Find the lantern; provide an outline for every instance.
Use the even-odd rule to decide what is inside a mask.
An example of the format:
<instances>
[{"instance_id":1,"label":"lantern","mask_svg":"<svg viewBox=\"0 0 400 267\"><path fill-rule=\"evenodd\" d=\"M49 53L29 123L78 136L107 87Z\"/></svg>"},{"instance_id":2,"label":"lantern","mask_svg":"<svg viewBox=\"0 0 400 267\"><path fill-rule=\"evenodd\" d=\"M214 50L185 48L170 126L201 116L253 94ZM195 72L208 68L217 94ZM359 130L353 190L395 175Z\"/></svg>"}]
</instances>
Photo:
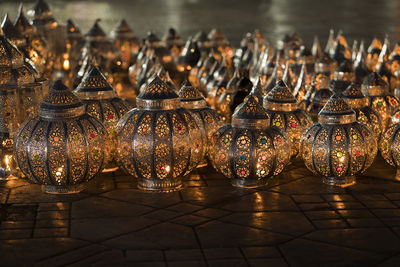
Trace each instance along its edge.
<instances>
[{"instance_id":1,"label":"lantern","mask_svg":"<svg viewBox=\"0 0 400 267\"><path fill-rule=\"evenodd\" d=\"M222 126L223 122L221 118L216 111L207 106L207 103L205 99L198 89L194 88L190 83L191 82L186 82L178 92L181 102L181 106L189 111L192 115L203 134L204 138L204 152L209 158L210 154L210 141L213 134L218 128ZM197 167L203 167L207 165L207 161L204 159Z\"/></svg>"},{"instance_id":2,"label":"lantern","mask_svg":"<svg viewBox=\"0 0 400 267\"><path fill-rule=\"evenodd\" d=\"M103 123L107 130L108 134L107 143L104 144L104 149L108 151L111 157L104 171L116 170L117 146L117 142L115 132L115 127L118 121L129 109L129 105L124 101L118 97L113 89L106 79L96 67L92 67L88 74L83 79L79 86L74 91L82 101L85 107L85 111L91 116L96 118Z\"/></svg>"},{"instance_id":3,"label":"lantern","mask_svg":"<svg viewBox=\"0 0 400 267\"><path fill-rule=\"evenodd\" d=\"M14 142L2 118L0 116L0 181L16 175L17 169L14 153Z\"/></svg>"},{"instance_id":4,"label":"lantern","mask_svg":"<svg viewBox=\"0 0 400 267\"><path fill-rule=\"evenodd\" d=\"M309 127L302 137L301 142L301 154L307 168L315 174L323 177L323 182L330 185L341 186L348 186L354 184L356 181L355 175L361 174L372 164L377 152L377 145L375 137L372 131L365 125L356 121L356 114L346 102L337 95L333 95L319 113L318 122Z\"/></svg>"},{"instance_id":5,"label":"lantern","mask_svg":"<svg viewBox=\"0 0 400 267\"><path fill-rule=\"evenodd\" d=\"M124 169L138 180L138 185L140 189L159 192L168 192L182 189L182 176L186 175L199 164L203 156L203 140L201 132L194 119L187 110L182 108L178 95L157 76L153 80L137 98L136 103L137 108L132 109L121 118L117 125L116 129L118 136L118 146L120 161Z\"/></svg>"},{"instance_id":6,"label":"lantern","mask_svg":"<svg viewBox=\"0 0 400 267\"><path fill-rule=\"evenodd\" d=\"M397 123L392 125L383 133L379 142L379 149L382 156L387 163L397 168L396 175L396 180L400 180L400 153L399 155L400 147L400 137L399 132L400 128L400 124Z\"/></svg>"},{"instance_id":7,"label":"lantern","mask_svg":"<svg viewBox=\"0 0 400 267\"><path fill-rule=\"evenodd\" d=\"M39 116L30 119L24 123L15 139L16 157L19 167L25 176L31 181L43 185L44 192L51 193L77 193L84 189L84 183L91 179L103 169L107 155L103 148L105 142L106 130L100 121L86 114L84 106L77 96L59 81L58 79L40 104Z\"/></svg>"},{"instance_id":8,"label":"lantern","mask_svg":"<svg viewBox=\"0 0 400 267\"><path fill-rule=\"evenodd\" d=\"M363 93L368 97L369 101L369 106L376 110L380 115L382 122L383 129L387 126L391 115L396 109L399 105L399 99L390 93L389 92L389 87L385 80L382 79L378 73L374 72L369 74L365 80L361 87Z\"/></svg>"},{"instance_id":9,"label":"lantern","mask_svg":"<svg viewBox=\"0 0 400 267\"><path fill-rule=\"evenodd\" d=\"M360 89L359 85L353 83L343 92L342 96L344 100L348 103L355 112L357 121L364 124L370 128L374 133L378 140L382 132L382 124L381 119L379 113L372 108L368 104L368 98L364 96Z\"/></svg>"},{"instance_id":10,"label":"lantern","mask_svg":"<svg viewBox=\"0 0 400 267\"><path fill-rule=\"evenodd\" d=\"M290 146L288 141L283 133L275 127L269 127L269 117L257 100L253 95L247 98L244 103L234 114L232 118L232 123L221 127L213 136L211 158L214 168L228 178L233 186L250 188L264 186L267 182L269 177L280 174L289 161L290 155Z\"/></svg>"},{"instance_id":11,"label":"lantern","mask_svg":"<svg viewBox=\"0 0 400 267\"><path fill-rule=\"evenodd\" d=\"M291 144L291 156L294 157L298 154L300 145L300 139L303 133L311 124L311 120L305 112L298 107L297 102L290 90L283 81L279 81L275 87L264 98L263 105L267 112L270 118L270 125L279 128L282 132L286 133L287 137Z\"/></svg>"}]
</instances>

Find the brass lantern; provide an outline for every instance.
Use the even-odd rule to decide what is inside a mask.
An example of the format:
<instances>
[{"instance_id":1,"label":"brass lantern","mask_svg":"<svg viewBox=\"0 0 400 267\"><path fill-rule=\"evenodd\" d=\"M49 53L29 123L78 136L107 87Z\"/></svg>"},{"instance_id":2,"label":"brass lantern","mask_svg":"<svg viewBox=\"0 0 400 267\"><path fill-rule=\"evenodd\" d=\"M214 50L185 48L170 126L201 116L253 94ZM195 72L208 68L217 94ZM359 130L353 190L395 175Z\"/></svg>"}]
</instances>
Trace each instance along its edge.
<instances>
[{"instance_id":1,"label":"brass lantern","mask_svg":"<svg viewBox=\"0 0 400 267\"><path fill-rule=\"evenodd\" d=\"M234 114L232 118L232 124L228 124L223 126L213 135L211 159L214 168L228 178L233 186L249 188L264 186L268 181L269 177L280 174L289 161L290 155L290 145L284 134L275 127L269 127L269 118L267 114L259 103L255 96L251 95L246 99L244 103Z\"/></svg>"},{"instance_id":2,"label":"brass lantern","mask_svg":"<svg viewBox=\"0 0 400 267\"><path fill-rule=\"evenodd\" d=\"M311 120L305 112L298 107L297 102L295 98L290 91L290 90L283 81L279 81L275 87L264 98L263 105L270 117L270 125L279 128L282 132L286 133L287 137L291 144L291 156L294 157L299 153L300 139L303 133L311 124Z\"/></svg>"},{"instance_id":3,"label":"brass lantern","mask_svg":"<svg viewBox=\"0 0 400 267\"><path fill-rule=\"evenodd\" d=\"M323 177L323 182L330 185L341 186L348 186L354 184L356 181L355 175L361 174L372 164L377 152L377 143L374 134L368 127L361 123L357 122L355 113L347 103L337 95L333 95L319 113L318 122L309 127L302 137L301 142L301 154L307 168L315 174Z\"/></svg>"},{"instance_id":4,"label":"brass lantern","mask_svg":"<svg viewBox=\"0 0 400 267\"><path fill-rule=\"evenodd\" d=\"M84 106L77 96L59 81L58 79L40 104L39 116L27 120L21 128L15 139L16 157L19 167L25 176L31 181L43 185L44 192L51 193L77 193L84 189L84 183L91 179L103 169L107 155L103 148L105 142L106 130L102 123L95 118L86 114Z\"/></svg>"},{"instance_id":5,"label":"brass lantern","mask_svg":"<svg viewBox=\"0 0 400 267\"><path fill-rule=\"evenodd\" d=\"M210 153L210 147L209 145L213 134L218 128L222 126L223 122L221 116L214 110L209 107L204 97L197 88L193 87L190 82L187 81L178 92L181 102L181 106L191 112L192 116L196 121L204 137L204 150L205 154L209 157ZM207 161L204 159L197 167L203 167L207 165Z\"/></svg>"},{"instance_id":6,"label":"brass lantern","mask_svg":"<svg viewBox=\"0 0 400 267\"><path fill-rule=\"evenodd\" d=\"M115 127L120 118L130 109L128 104L117 96L114 90L102 74L97 67L92 67L88 74L83 79L79 86L74 91L82 101L85 107L85 111L91 116L96 118L103 123L107 130L109 137L106 144L104 144L104 149L110 153L111 159L106 165L107 171L115 170L117 165L116 161L117 155L117 142L115 132Z\"/></svg>"},{"instance_id":7,"label":"brass lantern","mask_svg":"<svg viewBox=\"0 0 400 267\"><path fill-rule=\"evenodd\" d=\"M379 150L382 156L387 163L397 168L396 175L396 180L400 180L400 153L399 155L400 147L400 137L399 132L400 128L400 124L397 123L392 125L383 133L379 142Z\"/></svg>"},{"instance_id":8,"label":"brass lantern","mask_svg":"<svg viewBox=\"0 0 400 267\"><path fill-rule=\"evenodd\" d=\"M201 132L194 119L187 110L182 108L178 95L156 75L151 83L138 96L136 100L136 108L132 109L121 118L117 125L119 157L123 168L130 174L138 179L138 185L140 189L158 192L168 192L182 189L182 177L194 169L201 162L203 155L203 140Z\"/></svg>"},{"instance_id":9,"label":"brass lantern","mask_svg":"<svg viewBox=\"0 0 400 267\"><path fill-rule=\"evenodd\" d=\"M375 72L368 75L361 87L363 93L368 97L369 101L369 106L376 110L380 115L382 122L383 129L387 127L391 115L399 106L399 99L393 95L389 91L389 87L385 80L381 76Z\"/></svg>"},{"instance_id":10,"label":"brass lantern","mask_svg":"<svg viewBox=\"0 0 400 267\"><path fill-rule=\"evenodd\" d=\"M378 140L383 130L381 119L379 113L373 109L368 105L368 98L364 96L358 84L353 83L343 92L342 96L345 101L352 107L356 114L357 121L364 124L370 128L374 133Z\"/></svg>"}]
</instances>

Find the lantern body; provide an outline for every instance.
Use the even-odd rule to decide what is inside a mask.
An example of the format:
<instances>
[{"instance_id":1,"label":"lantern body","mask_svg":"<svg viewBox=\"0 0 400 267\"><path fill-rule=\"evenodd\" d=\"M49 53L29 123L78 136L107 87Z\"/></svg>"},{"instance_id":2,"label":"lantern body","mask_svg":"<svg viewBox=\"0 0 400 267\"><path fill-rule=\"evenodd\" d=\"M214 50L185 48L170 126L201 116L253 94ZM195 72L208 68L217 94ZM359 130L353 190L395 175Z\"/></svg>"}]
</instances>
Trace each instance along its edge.
<instances>
[{"instance_id":1,"label":"lantern body","mask_svg":"<svg viewBox=\"0 0 400 267\"><path fill-rule=\"evenodd\" d=\"M4 122L0 117L0 180L4 180L17 175L17 165L15 160L14 151L14 140L10 135Z\"/></svg>"},{"instance_id":2,"label":"lantern body","mask_svg":"<svg viewBox=\"0 0 400 267\"><path fill-rule=\"evenodd\" d=\"M291 93L289 89L283 81L280 81L268 94L264 99L264 107L270 118L270 125L279 128L282 132L286 133L287 138L291 144L291 156L294 157L299 154L300 140L303 133L311 124L311 120L305 112L298 107L296 99Z\"/></svg>"},{"instance_id":3,"label":"lantern body","mask_svg":"<svg viewBox=\"0 0 400 267\"><path fill-rule=\"evenodd\" d=\"M224 125L215 132L212 138L212 147L211 160L214 168L219 172L228 178L233 186L250 188L264 186L267 182L269 177L277 175L282 171L289 161L290 155L289 151L290 147L289 142L281 131L274 127L268 127L268 116L258 103L254 96L250 96L243 105L234 115L232 124ZM242 116L243 112L251 115L249 116Z\"/></svg>"},{"instance_id":4,"label":"lantern body","mask_svg":"<svg viewBox=\"0 0 400 267\"><path fill-rule=\"evenodd\" d=\"M400 128L400 124L396 123L388 127L388 129L383 133L379 142L379 150L382 156L387 163L397 168L396 177L397 180L400 180L400 152L399 154L400 148L400 137L399 132Z\"/></svg>"},{"instance_id":5,"label":"lantern body","mask_svg":"<svg viewBox=\"0 0 400 267\"><path fill-rule=\"evenodd\" d=\"M187 174L197 166L203 157L203 140L201 132L194 119L187 110L181 108L178 95L157 76L137 98L137 108L132 109L121 118L117 125L119 158L122 166L131 175L138 179L138 185L139 189L161 192L168 192L182 189L182 181L181 177Z\"/></svg>"},{"instance_id":6,"label":"lantern body","mask_svg":"<svg viewBox=\"0 0 400 267\"><path fill-rule=\"evenodd\" d=\"M323 177L323 181L329 185L344 186L355 184L355 175L361 174L372 164L377 152L377 144L373 132L366 126L356 121L355 113L344 100L334 94L319 114L319 121L307 129L301 140L301 154L307 168L315 174Z\"/></svg>"},{"instance_id":7,"label":"lantern body","mask_svg":"<svg viewBox=\"0 0 400 267\"><path fill-rule=\"evenodd\" d=\"M42 101L38 116L30 119L22 125L16 138L16 156L19 167L25 176L31 181L43 185L44 190L49 193L77 193L84 188L84 183L92 178L103 169L107 155L103 148L107 129L95 118L85 114L83 105L75 95L58 80Z\"/></svg>"}]
</instances>

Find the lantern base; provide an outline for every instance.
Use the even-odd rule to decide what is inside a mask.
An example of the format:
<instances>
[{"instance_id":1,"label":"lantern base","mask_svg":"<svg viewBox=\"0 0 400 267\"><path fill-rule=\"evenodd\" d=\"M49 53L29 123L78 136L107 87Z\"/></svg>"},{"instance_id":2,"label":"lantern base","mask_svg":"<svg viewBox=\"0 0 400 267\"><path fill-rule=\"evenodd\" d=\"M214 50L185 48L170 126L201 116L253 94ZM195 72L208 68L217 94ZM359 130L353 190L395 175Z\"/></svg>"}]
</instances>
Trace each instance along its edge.
<instances>
[{"instance_id":1,"label":"lantern base","mask_svg":"<svg viewBox=\"0 0 400 267\"><path fill-rule=\"evenodd\" d=\"M323 181L325 184L342 187L345 187L353 185L356 183L356 177L354 176L348 176L346 177L339 177L341 178L335 177L323 177Z\"/></svg>"},{"instance_id":2,"label":"lantern base","mask_svg":"<svg viewBox=\"0 0 400 267\"><path fill-rule=\"evenodd\" d=\"M204 158L198 165L197 168L202 168L208 166L208 162L207 159Z\"/></svg>"},{"instance_id":3,"label":"lantern base","mask_svg":"<svg viewBox=\"0 0 400 267\"><path fill-rule=\"evenodd\" d=\"M111 172L118 170L119 167L117 165L116 167L112 167L103 169L102 173L106 173Z\"/></svg>"},{"instance_id":4,"label":"lantern base","mask_svg":"<svg viewBox=\"0 0 400 267\"><path fill-rule=\"evenodd\" d=\"M49 185L42 185L42 189L45 193L54 194L72 194L79 193L85 189L86 189L86 185L84 184L78 184L74 185L65 185L61 186Z\"/></svg>"},{"instance_id":5,"label":"lantern base","mask_svg":"<svg viewBox=\"0 0 400 267\"><path fill-rule=\"evenodd\" d=\"M165 193L177 191L183 189L182 180L179 178L167 178L162 180L158 179L156 181L149 179L138 179L138 188L141 190L156 192L161 193Z\"/></svg>"},{"instance_id":6,"label":"lantern base","mask_svg":"<svg viewBox=\"0 0 400 267\"><path fill-rule=\"evenodd\" d=\"M400 169L398 169L397 168L396 173L395 179L398 181L400 181Z\"/></svg>"},{"instance_id":7,"label":"lantern base","mask_svg":"<svg viewBox=\"0 0 400 267\"><path fill-rule=\"evenodd\" d=\"M255 188L264 186L267 184L267 180L261 179L258 180L254 179L231 179L230 182L234 187L247 188Z\"/></svg>"}]
</instances>

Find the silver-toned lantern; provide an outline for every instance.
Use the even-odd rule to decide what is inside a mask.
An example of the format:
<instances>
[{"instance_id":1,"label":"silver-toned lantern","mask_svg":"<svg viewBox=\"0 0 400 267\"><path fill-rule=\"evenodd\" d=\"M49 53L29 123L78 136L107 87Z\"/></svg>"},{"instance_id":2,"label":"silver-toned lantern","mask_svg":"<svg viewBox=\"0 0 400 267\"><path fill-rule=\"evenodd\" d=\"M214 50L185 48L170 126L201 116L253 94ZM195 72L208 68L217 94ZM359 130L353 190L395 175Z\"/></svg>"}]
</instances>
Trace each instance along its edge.
<instances>
[{"instance_id":1,"label":"silver-toned lantern","mask_svg":"<svg viewBox=\"0 0 400 267\"><path fill-rule=\"evenodd\" d=\"M380 115L382 121L382 125L385 129L387 126L391 115L399 106L399 99L393 95L389 91L389 85L378 73L374 72L368 75L361 87L362 92L368 97L369 101L369 106L376 110Z\"/></svg>"},{"instance_id":2,"label":"silver-toned lantern","mask_svg":"<svg viewBox=\"0 0 400 267\"><path fill-rule=\"evenodd\" d=\"M399 132L400 134L400 124L398 123L392 125L383 133L379 142L379 150L382 156L387 163L397 168L396 175L396 180L400 180L400 137Z\"/></svg>"},{"instance_id":3,"label":"silver-toned lantern","mask_svg":"<svg viewBox=\"0 0 400 267\"><path fill-rule=\"evenodd\" d=\"M102 74L97 67L94 66L84 78L77 88L74 91L82 101L85 107L85 111L90 115L98 119L103 123L107 130L109 137L104 145L104 149L109 152L111 157L109 162L107 162L106 169L103 171L108 171L115 170L117 165L116 161L117 155L117 142L115 132L115 127L120 118L127 112L128 112L130 108L129 104L118 97L113 89Z\"/></svg>"},{"instance_id":4,"label":"silver-toned lantern","mask_svg":"<svg viewBox=\"0 0 400 267\"><path fill-rule=\"evenodd\" d=\"M343 92L342 96L345 101L352 107L356 114L357 121L364 124L370 128L374 133L378 140L383 130L381 119L379 113L373 109L368 105L368 98L364 96L360 89L359 85L353 83Z\"/></svg>"},{"instance_id":5,"label":"silver-toned lantern","mask_svg":"<svg viewBox=\"0 0 400 267\"><path fill-rule=\"evenodd\" d=\"M58 80L50 90L41 103L38 116L28 120L21 127L15 139L16 157L19 167L23 173L30 181L43 185L43 189L48 193L77 193L84 189L84 183L100 173L104 166L107 153L103 148L106 134L106 130L102 123L95 118L86 114L84 106L77 96Z\"/></svg>"},{"instance_id":6,"label":"silver-toned lantern","mask_svg":"<svg viewBox=\"0 0 400 267\"><path fill-rule=\"evenodd\" d=\"M282 132L286 133L287 137L291 144L291 156L294 157L299 153L300 139L303 133L311 124L311 120L303 110L299 108L296 100L290 90L283 81L279 81L275 87L264 98L263 105L270 117L270 125L279 128Z\"/></svg>"},{"instance_id":7,"label":"silver-toned lantern","mask_svg":"<svg viewBox=\"0 0 400 267\"><path fill-rule=\"evenodd\" d=\"M356 180L355 176L362 173L372 164L377 152L377 143L374 134L368 127L361 123L357 122L355 113L347 103L337 95L333 95L320 112L318 118L318 122L309 127L301 139L301 154L307 168L315 174L323 177L323 182L330 185L341 186L348 186L354 184Z\"/></svg>"},{"instance_id":8,"label":"silver-toned lantern","mask_svg":"<svg viewBox=\"0 0 400 267\"><path fill-rule=\"evenodd\" d=\"M269 119L268 115L263 109L253 94L246 99L244 103L234 114L232 118L232 124L228 124L221 127L214 135L212 141L212 148L211 159L214 168L228 178L233 186L250 188L263 186L268 182L268 178L274 175L278 175L289 162L290 154L290 145L284 134L278 129L274 127L269 127Z\"/></svg>"},{"instance_id":9,"label":"silver-toned lantern","mask_svg":"<svg viewBox=\"0 0 400 267\"><path fill-rule=\"evenodd\" d=\"M138 180L139 189L161 192L168 192L182 189L182 177L198 166L203 157L203 138L195 120L187 110L182 108L178 95L156 75L153 80L137 98L135 108L126 113L117 124L116 131L118 135L118 145L120 161L124 169Z\"/></svg>"},{"instance_id":10,"label":"silver-toned lantern","mask_svg":"<svg viewBox=\"0 0 400 267\"><path fill-rule=\"evenodd\" d=\"M196 120L197 124L201 130L204 137L204 150L205 154L209 157L210 151L210 146L211 138L213 134L218 128L222 126L223 121L220 115L214 110L209 107L204 97L197 88L193 87L190 82L187 81L178 92L181 102L181 106L191 112L192 116ZM207 161L204 159L197 167L203 167L207 165Z\"/></svg>"}]
</instances>

